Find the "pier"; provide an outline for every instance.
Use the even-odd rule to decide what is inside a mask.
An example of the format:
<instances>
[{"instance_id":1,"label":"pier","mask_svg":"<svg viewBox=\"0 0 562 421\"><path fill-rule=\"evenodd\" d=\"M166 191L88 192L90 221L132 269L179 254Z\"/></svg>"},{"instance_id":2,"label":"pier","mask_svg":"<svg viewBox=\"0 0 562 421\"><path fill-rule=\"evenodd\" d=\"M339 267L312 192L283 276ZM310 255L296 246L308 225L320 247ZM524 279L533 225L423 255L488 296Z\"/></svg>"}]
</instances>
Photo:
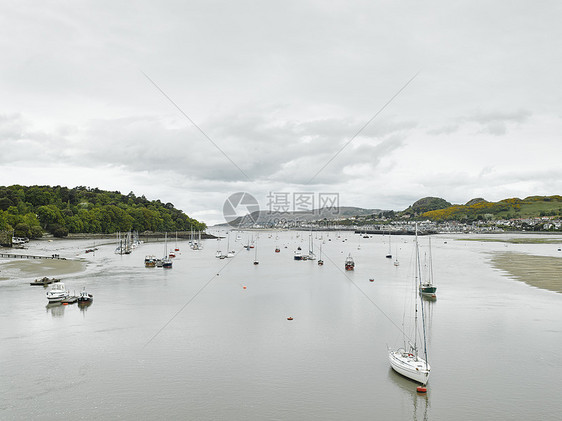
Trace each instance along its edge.
<instances>
[{"instance_id":1,"label":"pier","mask_svg":"<svg viewBox=\"0 0 562 421\"><path fill-rule=\"evenodd\" d=\"M59 256L61 255L55 254L48 256L26 255L13 254L9 253L0 253L0 257L4 258L23 259L49 259L66 260L66 258L62 257Z\"/></svg>"}]
</instances>

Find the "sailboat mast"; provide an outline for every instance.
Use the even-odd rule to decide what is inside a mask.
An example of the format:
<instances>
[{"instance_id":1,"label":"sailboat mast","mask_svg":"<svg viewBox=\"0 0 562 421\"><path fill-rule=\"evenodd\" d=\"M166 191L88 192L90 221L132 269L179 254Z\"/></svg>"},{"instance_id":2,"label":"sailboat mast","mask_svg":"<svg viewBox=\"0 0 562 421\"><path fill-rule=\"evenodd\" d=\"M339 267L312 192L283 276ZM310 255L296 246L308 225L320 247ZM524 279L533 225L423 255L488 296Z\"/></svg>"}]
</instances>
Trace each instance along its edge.
<instances>
[{"instance_id":1,"label":"sailboat mast","mask_svg":"<svg viewBox=\"0 0 562 421\"><path fill-rule=\"evenodd\" d=\"M427 347L426 340L425 319L424 306L422 297L420 293L416 291L419 298L421 311L422 325L423 346L426 371L428 366ZM419 250L417 232L417 223L416 226L416 244L417 270L419 275L419 283L416 287L416 290L422 283L421 272L419 254ZM417 334L417 305L418 301L416 297L416 336ZM417 348L416 350L416 358L417 356Z\"/></svg>"},{"instance_id":2,"label":"sailboat mast","mask_svg":"<svg viewBox=\"0 0 562 421\"><path fill-rule=\"evenodd\" d=\"M420 256L419 258L419 248L417 232L417 224L416 222L415 231L415 256L416 260L415 265L415 290L417 294L417 290L418 292L418 287L421 283ZM414 332L414 352L417 359L417 355L418 357L417 346L418 322L418 301L416 295L415 304Z\"/></svg>"},{"instance_id":3,"label":"sailboat mast","mask_svg":"<svg viewBox=\"0 0 562 421\"><path fill-rule=\"evenodd\" d=\"M431 241L431 237L428 238L429 242L429 276L428 283L433 284L433 273L432 256Z\"/></svg>"}]
</instances>

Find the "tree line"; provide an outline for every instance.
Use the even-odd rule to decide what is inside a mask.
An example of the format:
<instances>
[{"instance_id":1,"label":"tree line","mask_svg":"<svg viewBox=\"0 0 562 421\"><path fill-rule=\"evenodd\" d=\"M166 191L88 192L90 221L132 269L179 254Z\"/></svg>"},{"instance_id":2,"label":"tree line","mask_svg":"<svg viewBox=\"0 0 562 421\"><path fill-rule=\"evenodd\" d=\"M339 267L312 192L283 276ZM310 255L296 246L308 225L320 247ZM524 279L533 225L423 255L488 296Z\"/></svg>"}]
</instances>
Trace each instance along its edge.
<instances>
[{"instance_id":1,"label":"tree line","mask_svg":"<svg viewBox=\"0 0 562 421\"><path fill-rule=\"evenodd\" d=\"M29 186L14 185L10 186L0 186L0 230L13 230L16 237L40 238L45 231L62 238L70 233L101 233L108 234L120 231L124 232L135 230L140 232L149 231L177 231L204 230L206 225L190 217L170 203L163 203L159 200L149 200L142 196L138 197L132 192L124 196L118 191L106 191L82 186L71 188L56 186Z\"/></svg>"}]
</instances>

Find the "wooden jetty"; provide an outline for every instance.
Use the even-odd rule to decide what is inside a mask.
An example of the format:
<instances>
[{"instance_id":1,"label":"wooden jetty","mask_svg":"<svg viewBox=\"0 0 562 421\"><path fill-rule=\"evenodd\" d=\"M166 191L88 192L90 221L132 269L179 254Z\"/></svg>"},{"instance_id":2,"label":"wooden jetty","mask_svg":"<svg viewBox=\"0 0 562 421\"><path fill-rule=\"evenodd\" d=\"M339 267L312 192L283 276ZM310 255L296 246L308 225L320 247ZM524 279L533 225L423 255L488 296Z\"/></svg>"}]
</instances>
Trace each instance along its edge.
<instances>
[{"instance_id":1,"label":"wooden jetty","mask_svg":"<svg viewBox=\"0 0 562 421\"><path fill-rule=\"evenodd\" d=\"M67 259L57 254L54 254L50 256L25 255L6 253L0 253L0 257L6 258L25 259L52 259L63 260L67 260Z\"/></svg>"}]
</instances>

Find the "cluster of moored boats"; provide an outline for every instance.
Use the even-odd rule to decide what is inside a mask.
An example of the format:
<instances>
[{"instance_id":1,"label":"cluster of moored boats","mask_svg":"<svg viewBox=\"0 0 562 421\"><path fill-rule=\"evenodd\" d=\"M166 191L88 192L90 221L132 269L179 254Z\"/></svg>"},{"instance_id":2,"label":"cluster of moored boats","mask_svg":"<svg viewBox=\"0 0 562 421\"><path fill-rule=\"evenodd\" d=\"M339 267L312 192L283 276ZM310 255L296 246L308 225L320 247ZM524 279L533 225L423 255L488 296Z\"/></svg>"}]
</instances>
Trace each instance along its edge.
<instances>
[{"instance_id":1,"label":"cluster of moored boats","mask_svg":"<svg viewBox=\"0 0 562 421\"><path fill-rule=\"evenodd\" d=\"M167 232L165 238L164 250L164 254L162 258L158 258L153 255L149 255L145 256L144 264L146 268L159 267L170 269L173 267L173 263L172 259L176 257L176 252L179 252L180 249L177 245L177 233L176 236L176 247L168 252L167 237Z\"/></svg>"},{"instance_id":2,"label":"cluster of moored boats","mask_svg":"<svg viewBox=\"0 0 562 421\"><path fill-rule=\"evenodd\" d=\"M58 282L53 283L49 290L46 292L46 296L49 303L72 303L76 302L81 303L91 303L93 300L93 295L87 292L85 288L77 295L71 294L71 292L66 288L64 283L56 281Z\"/></svg>"}]
</instances>

